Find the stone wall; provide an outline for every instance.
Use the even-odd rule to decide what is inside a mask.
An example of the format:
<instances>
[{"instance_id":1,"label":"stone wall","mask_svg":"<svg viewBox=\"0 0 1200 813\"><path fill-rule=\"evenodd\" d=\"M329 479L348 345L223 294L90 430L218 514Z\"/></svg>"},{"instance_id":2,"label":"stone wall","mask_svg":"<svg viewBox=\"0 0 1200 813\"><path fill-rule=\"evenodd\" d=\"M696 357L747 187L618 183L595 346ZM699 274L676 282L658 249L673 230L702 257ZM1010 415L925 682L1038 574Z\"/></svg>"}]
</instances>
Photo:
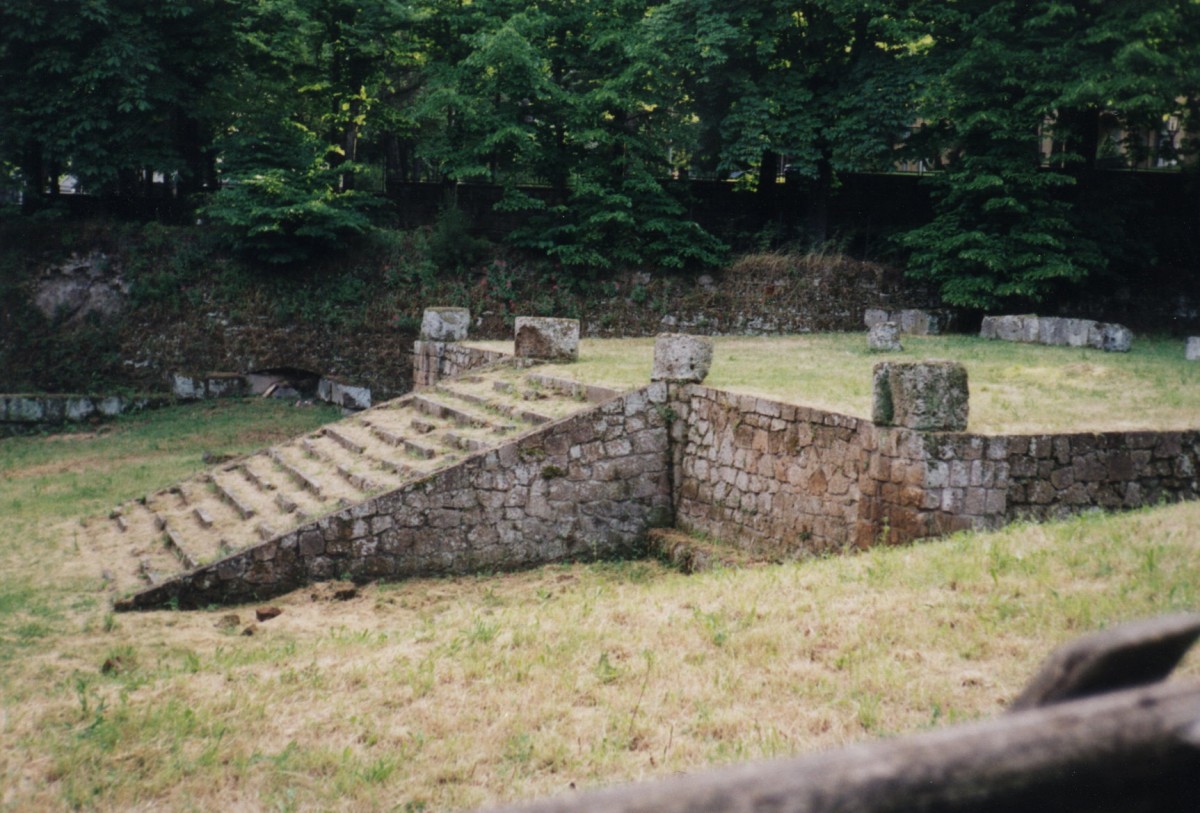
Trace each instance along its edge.
<instances>
[{"instance_id":1,"label":"stone wall","mask_svg":"<svg viewBox=\"0 0 1200 813\"><path fill-rule=\"evenodd\" d=\"M1160 500L1200 499L1200 431L998 436L953 432L926 432L876 425L867 420L691 385L672 388L671 409L679 417L674 429L675 517L678 528L708 534L760 554L788 557L880 543L900 543L967 529L994 529L1016 520L1057 518L1091 508L1118 510L1157 504Z\"/></svg>"},{"instance_id":2,"label":"stone wall","mask_svg":"<svg viewBox=\"0 0 1200 813\"><path fill-rule=\"evenodd\" d=\"M413 347L413 387L431 386L441 379L455 376L463 373L511 357L503 352L474 348L457 343L426 341L416 341Z\"/></svg>"},{"instance_id":3,"label":"stone wall","mask_svg":"<svg viewBox=\"0 0 1200 813\"><path fill-rule=\"evenodd\" d=\"M511 444L475 454L451 468L355 506L334 513L270 541L211 564L118 604L118 609L157 606L174 601L184 607L260 599L288 591L308 582L347 576L356 580L391 579L521 568L563 560L613 555L637 545L651 526L671 523L671 500L665 383L651 386L610 400L593 409L535 430Z\"/></svg>"},{"instance_id":4,"label":"stone wall","mask_svg":"<svg viewBox=\"0 0 1200 813\"><path fill-rule=\"evenodd\" d=\"M675 525L685 530L709 534L768 555L783 555L836 548L856 542L862 484L874 439L873 427L867 421L754 397L733 394L698 385L672 387L672 408L678 416L675 495Z\"/></svg>"}]
</instances>

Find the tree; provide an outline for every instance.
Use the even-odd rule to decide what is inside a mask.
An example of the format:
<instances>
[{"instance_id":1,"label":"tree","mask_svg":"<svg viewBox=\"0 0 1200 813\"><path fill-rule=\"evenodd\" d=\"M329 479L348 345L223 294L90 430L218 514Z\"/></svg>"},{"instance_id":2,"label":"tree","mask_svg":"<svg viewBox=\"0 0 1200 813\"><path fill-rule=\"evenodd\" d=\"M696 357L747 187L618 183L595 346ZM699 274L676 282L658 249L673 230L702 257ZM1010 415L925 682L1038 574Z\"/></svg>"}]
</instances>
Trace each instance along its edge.
<instances>
[{"instance_id":1,"label":"tree","mask_svg":"<svg viewBox=\"0 0 1200 813\"><path fill-rule=\"evenodd\" d=\"M808 225L813 241L824 241L827 231L827 206L839 172L889 169L895 161L895 150L914 119L924 24L910 3L881 2L753 0L739 5L703 0L672 0L654 11L650 23L660 58L659 71L677 77L679 99L692 106L700 122L693 151L696 164L723 173L756 173L756 186L763 195L770 195L785 159L790 178L806 188L812 200Z\"/></svg>"},{"instance_id":2,"label":"tree","mask_svg":"<svg viewBox=\"0 0 1200 813\"><path fill-rule=\"evenodd\" d=\"M489 179L506 186L502 209L531 212L526 225L510 236L515 243L544 251L568 267L591 268L647 263L670 267L716 262L721 246L686 217L684 208L661 183L670 170L669 157L675 114L659 102L654 73L638 54L640 27L648 9L645 0L589 0L542 6L496 0L483 6L475 31L463 38L472 48L454 65L443 63L422 100L427 126L436 124L441 137L426 141L426 155L456 181ZM549 185L546 198L528 194L519 187L532 182Z\"/></svg>"},{"instance_id":3,"label":"tree","mask_svg":"<svg viewBox=\"0 0 1200 813\"><path fill-rule=\"evenodd\" d=\"M189 192L211 182L213 118L206 101L213 78L222 74L229 62L229 0L170 0L149 4L131 0L11 0L0 6L0 105L6 112L0 123L0 154L20 166L27 198L34 201L57 190L57 177L70 172L87 188L102 193L139 194L156 171L177 178L182 191Z\"/></svg>"},{"instance_id":4,"label":"tree","mask_svg":"<svg viewBox=\"0 0 1200 813\"><path fill-rule=\"evenodd\" d=\"M1194 95L1197 83L1198 6L1185 0L1119 4L1089 0L1037 0L1033 2L970 0L944 4L938 16L941 24L930 56L944 77L925 111L925 118L946 136L947 168L934 179L935 220L903 236L902 243L911 250L910 274L939 284L943 299L952 304L985 308L1040 301L1064 285L1075 284L1104 268L1123 242L1110 229L1118 220L1102 210L1121 201L1092 200L1080 207L1074 197L1081 170L1095 166L1100 111L1115 110L1131 127L1148 124L1179 108L1179 98ZM1053 160L1042 152L1045 138L1054 140Z\"/></svg>"}]
</instances>

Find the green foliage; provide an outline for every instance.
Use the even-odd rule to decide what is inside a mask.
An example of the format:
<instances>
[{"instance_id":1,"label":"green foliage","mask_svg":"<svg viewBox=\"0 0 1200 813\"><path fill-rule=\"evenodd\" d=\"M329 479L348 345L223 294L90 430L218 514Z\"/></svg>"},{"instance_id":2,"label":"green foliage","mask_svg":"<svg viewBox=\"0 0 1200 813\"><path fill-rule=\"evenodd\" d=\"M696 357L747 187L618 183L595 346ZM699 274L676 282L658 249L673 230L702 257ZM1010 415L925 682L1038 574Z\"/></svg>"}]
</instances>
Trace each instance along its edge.
<instances>
[{"instance_id":1,"label":"green foliage","mask_svg":"<svg viewBox=\"0 0 1200 813\"><path fill-rule=\"evenodd\" d=\"M303 261L339 245L351 237L364 233L372 226L367 211L378 203L373 196L351 189L339 190L340 176L349 169L345 164L334 169L325 159L325 147L314 134L297 125L279 127L275 139L261 142L257 133L229 138L227 149L230 167L221 190L201 212L204 216L230 229L235 249L256 260L276 265Z\"/></svg>"},{"instance_id":2,"label":"green foliage","mask_svg":"<svg viewBox=\"0 0 1200 813\"><path fill-rule=\"evenodd\" d=\"M440 211L429 238L429 253L434 264L440 269L447 271L462 271L481 262L490 244L486 239L476 237L470 233L470 220L462 210L455 206L447 206Z\"/></svg>"},{"instance_id":3,"label":"green foliage","mask_svg":"<svg viewBox=\"0 0 1200 813\"><path fill-rule=\"evenodd\" d=\"M986 308L1027 306L1106 268L1110 259L1128 252L1135 237L1122 235L1122 195L1079 202L1074 194L1078 174L1095 166L1102 110L1120 110L1129 125L1153 124L1200 84L1196 55L1196 34L1200 32L1200 6L1168 0L1142 4L1116 4L1055 0L991 2L973 0L946 6L928 60L941 71L940 85L925 101L927 148L946 156L946 173L934 179L935 220L899 238L911 252L908 268L914 276L936 283L948 304ZM1043 157L1044 139L1051 147L1049 161Z\"/></svg>"}]
</instances>

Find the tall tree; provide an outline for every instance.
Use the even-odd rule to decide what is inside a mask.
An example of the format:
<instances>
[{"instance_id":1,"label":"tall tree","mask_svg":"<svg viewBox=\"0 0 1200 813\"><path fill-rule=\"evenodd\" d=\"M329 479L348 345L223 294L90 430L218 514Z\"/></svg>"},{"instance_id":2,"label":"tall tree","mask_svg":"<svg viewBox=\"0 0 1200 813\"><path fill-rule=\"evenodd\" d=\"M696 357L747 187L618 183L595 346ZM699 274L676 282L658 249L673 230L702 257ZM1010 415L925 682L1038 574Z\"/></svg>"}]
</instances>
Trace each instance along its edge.
<instances>
[{"instance_id":1,"label":"tall tree","mask_svg":"<svg viewBox=\"0 0 1200 813\"><path fill-rule=\"evenodd\" d=\"M672 0L653 12L650 23L661 58L659 69L678 78L681 97L700 118L693 160L721 173L747 173L765 196L770 194L785 161L791 178L805 187L812 201L808 221L811 239L822 241L827 233L827 206L839 172L889 169L895 160L895 150L915 118L914 103L921 76L919 54L925 25L912 2L851 2L847 0L753 0L738 5L705 0Z\"/></svg>"},{"instance_id":2,"label":"tall tree","mask_svg":"<svg viewBox=\"0 0 1200 813\"><path fill-rule=\"evenodd\" d=\"M229 57L229 0L170 0L149 4L132 0L11 0L0 5L0 106L6 113L0 120L0 151L20 166L27 196L33 200L56 190L58 175L72 173L90 190L106 193L138 194L155 171L176 177L185 193L211 181L213 111L207 104L212 80L226 69Z\"/></svg>"},{"instance_id":3,"label":"tall tree","mask_svg":"<svg viewBox=\"0 0 1200 813\"><path fill-rule=\"evenodd\" d=\"M1119 205L1120 201L1089 200L1087 206L1075 205L1074 192L1080 170L1095 164L1100 111L1114 110L1132 130L1180 110L1180 99L1196 96L1200 7L1190 0L1153 0L1128 4L1089 0L946 0L937 16L941 23L931 55L944 77L925 110L925 119L947 137L947 169L934 178L935 221L902 237L911 250L910 273L939 284L943 298L953 304L986 308L1039 301L1063 285L1074 284L1105 267L1119 244L1110 231L1120 218L1105 217L1102 207ZM1052 159L1042 150L1048 137L1056 144Z\"/></svg>"},{"instance_id":4,"label":"tall tree","mask_svg":"<svg viewBox=\"0 0 1200 813\"><path fill-rule=\"evenodd\" d=\"M684 208L661 183L669 171L670 135L676 117L656 96L656 78L638 52L640 29L648 7L646 0L580 0L550 4L495 0L485 5L476 30L464 39L471 47L458 63L443 66L422 102L428 124L437 125L442 139L427 141L427 155L456 180L490 179L506 185L502 208L533 211L527 226L512 235L519 244L543 249L566 265L596 268L645 262L671 266L715 261L720 245L686 218ZM548 183L550 193L546 199L521 192L520 184Z\"/></svg>"}]
</instances>

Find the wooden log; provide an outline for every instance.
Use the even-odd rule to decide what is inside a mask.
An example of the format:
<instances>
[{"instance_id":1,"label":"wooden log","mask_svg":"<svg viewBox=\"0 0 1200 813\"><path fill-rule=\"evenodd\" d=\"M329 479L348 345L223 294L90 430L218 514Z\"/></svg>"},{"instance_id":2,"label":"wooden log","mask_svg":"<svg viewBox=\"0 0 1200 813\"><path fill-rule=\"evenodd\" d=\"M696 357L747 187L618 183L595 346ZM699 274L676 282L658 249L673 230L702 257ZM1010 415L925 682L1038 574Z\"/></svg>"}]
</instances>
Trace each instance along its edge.
<instances>
[{"instance_id":1,"label":"wooden log","mask_svg":"<svg viewBox=\"0 0 1200 813\"><path fill-rule=\"evenodd\" d=\"M1005 715L995 720L856 746L820 755L769 762L572 795L503 810L530 813L782 813L897 813L915 811L1134 811L1193 809L1200 789L1200 684L1165 683Z\"/></svg>"},{"instance_id":2,"label":"wooden log","mask_svg":"<svg viewBox=\"0 0 1200 813\"><path fill-rule=\"evenodd\" d=\"M1013 711L1039 707L1109 691L1151 684L1166 678L1200 635L1200 614L1189 613L1162 616L1123 624L1108 630L1081 637L1057 649L1046 661L1037 674L1008 708Z\"/></svg>"}]
</instances>

